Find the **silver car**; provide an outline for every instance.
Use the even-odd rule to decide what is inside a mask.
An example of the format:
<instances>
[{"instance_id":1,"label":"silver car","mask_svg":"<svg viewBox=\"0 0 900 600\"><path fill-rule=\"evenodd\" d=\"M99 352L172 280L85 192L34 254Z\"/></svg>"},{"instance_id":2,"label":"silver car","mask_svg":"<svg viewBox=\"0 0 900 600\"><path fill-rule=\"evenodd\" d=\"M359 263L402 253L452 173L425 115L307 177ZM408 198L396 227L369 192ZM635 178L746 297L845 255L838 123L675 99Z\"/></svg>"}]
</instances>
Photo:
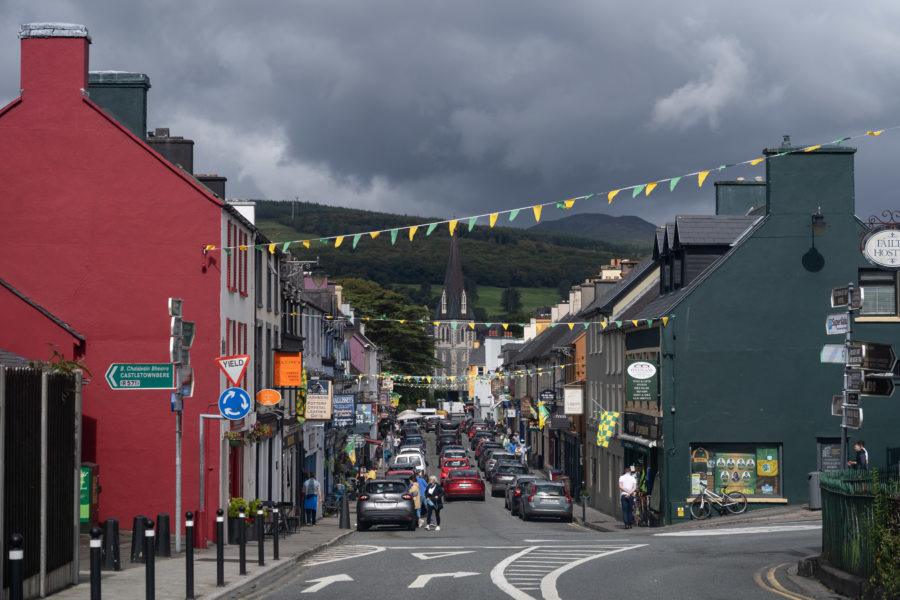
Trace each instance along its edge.
<instances>
[{"instance_id":1,"label":"silver car","mask_svg":"<svg viewBox=\"0 0 900 600\"><path fill-rule=\"evenodd\" d=\"M490 479L492 496L497 496L505 494L507 487L513 480L516 476L528 474L529 472L528 468L519 462L509 461L499 461L492 472Z\"/></svg>"},{"instance_id":2,"label":"silver car","mask_svg":"<svg viewBox=\"0 0 900 600\"><path fill-rule=\"evenodd\" d=\"M528 474L524 475L517 475L507 486L505 497L505 508L509 509L512 516L518 515L518 510L522 494L524 489L529 482L535 481L538 477L533 474Z\"/></svg>"},{"instance_id":3,"label":"silver car","mask_svg":"<svg viewBox=\"0 0 900 600\"><path fill-rule=\"evenodd\" d=\"M521 497L519 514L522 519L527 521L533 518L544 517L559 518L567 522L571 522L573 518L573 502L567 491L566 487L562 483L543 480L537 480L527 484Z\"/></svg>"}]
</instances>

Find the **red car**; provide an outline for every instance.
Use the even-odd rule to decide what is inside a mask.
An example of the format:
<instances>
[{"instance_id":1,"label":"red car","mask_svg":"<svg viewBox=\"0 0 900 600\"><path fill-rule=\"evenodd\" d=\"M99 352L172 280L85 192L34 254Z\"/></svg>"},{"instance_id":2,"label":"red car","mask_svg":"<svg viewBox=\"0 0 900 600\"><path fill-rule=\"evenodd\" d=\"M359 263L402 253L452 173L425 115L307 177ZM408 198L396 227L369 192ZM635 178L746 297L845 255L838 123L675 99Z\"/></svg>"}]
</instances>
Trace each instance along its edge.
<instances>
[{"instance_id":1,"label":"red car","mask_svg":"<svg viewBox=\"0 0 900 600\"><path fill-rule=\"evenodd\" d=\"M444 495L447 500L462 498L475 498L484 501L485 497L485 486L484 481L480 478L476 469L472 468L457 468L449 471L443 485Z\"/></svg>"},{"instance_id":2,"label":"red car","mask_svg":"<svg viewBox=\"0 0 900 600\"><path fill-rule=\"evenodd\" d=\"M470 441L471 441L476 432L481 431L488 432L488 427L484 424L475 423L471 426L468 431L468 437Z\"/></svg>"},{"instance_id":3,"label":"red car","mask_svg":"<svg viewBox=\"0 0 900 600\"><path fill-rule=\"evenodd\" d=\"M472 467L467 458L443 458L441 463L440 481L442 485L450 470L456 468L468 468Z\"/></svg>"}]
</instances>

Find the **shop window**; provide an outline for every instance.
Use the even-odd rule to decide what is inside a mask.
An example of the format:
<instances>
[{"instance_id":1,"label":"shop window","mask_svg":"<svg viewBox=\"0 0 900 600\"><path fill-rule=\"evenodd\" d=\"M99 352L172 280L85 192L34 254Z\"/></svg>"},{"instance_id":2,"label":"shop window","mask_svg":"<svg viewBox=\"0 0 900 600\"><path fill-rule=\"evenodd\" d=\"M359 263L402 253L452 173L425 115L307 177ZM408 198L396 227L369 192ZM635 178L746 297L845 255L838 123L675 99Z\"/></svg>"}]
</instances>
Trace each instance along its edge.
<instances>
[{"instance_id":1,"label":"shop window","mask_svg":"<svg viewBox=\"0 0 900 600\"><path fill-rule=\"evenodd\" d=\"M896 272L876 269L859 269L859 284L864 290L863 304L859 316L868 317L898 317L898 285Z\"/></svg>"},{"instance_id":2,"label":"shop window","mask_svg":"<svg viewBox=\"0 0 900 600\"><path fill-rule=\"evenodd\" d=\"M782 497L781 466L781 444L691 444L691 493L695 496L700 494L701 482L716 492L729 491L739 491L752 498Z\"/></svg>"}]
</instances>

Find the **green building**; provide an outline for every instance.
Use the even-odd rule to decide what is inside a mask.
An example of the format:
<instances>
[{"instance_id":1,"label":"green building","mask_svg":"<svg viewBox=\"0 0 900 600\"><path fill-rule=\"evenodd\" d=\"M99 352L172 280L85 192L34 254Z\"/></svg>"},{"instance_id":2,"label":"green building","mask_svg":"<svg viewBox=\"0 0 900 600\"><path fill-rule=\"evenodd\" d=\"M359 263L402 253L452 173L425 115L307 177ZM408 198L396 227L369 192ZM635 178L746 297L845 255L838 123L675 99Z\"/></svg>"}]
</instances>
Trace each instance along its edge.
<instances>
[{"instance_id":1,"label":"green building","mask_svg":"<svg viewBox=\"0 0 900 600\"><path fill-rule=\"evenodd\" d=\"M601 474L598 470L637 464L661 524L691 517L687 507L701 484L745 492L753 507L783 503L800 504L808 502L809 472L840 469L841 417L832 416L832 397L842 392L844 364L822 362L823 345L844 343L845 335L828 335L825 325L828 315L846 313L846 308L831 308L832 288L852 284L865 290L863 305L851 321L853 340L891 344L900 340L897 270L875 266L865 259L859 248L870 218L855 216L853 147L827 146L810 151L790 145L788 138L781 147L766 150L766 182L717 183L717 215L678 218L658 232L652 268L635 274L657 279L615 315L599 308L613 305L610 298L599 299L591 319L619 321L622 327L608 327L596 336L621 337L621 395L588 396L589 414L604 410L622 410L616 435L608 449L591 448L592 479L599 509L613 509L618 499L613 483L621 472ZM900 445L898 398L861 396L865 419L860 429L849 429L850 441L865 439L872 467L897 469L895 451ZM591 369L589 340L587 386L600 368ZM595 348L617 347L600 339Z\"/></svg>"}]
</instances>

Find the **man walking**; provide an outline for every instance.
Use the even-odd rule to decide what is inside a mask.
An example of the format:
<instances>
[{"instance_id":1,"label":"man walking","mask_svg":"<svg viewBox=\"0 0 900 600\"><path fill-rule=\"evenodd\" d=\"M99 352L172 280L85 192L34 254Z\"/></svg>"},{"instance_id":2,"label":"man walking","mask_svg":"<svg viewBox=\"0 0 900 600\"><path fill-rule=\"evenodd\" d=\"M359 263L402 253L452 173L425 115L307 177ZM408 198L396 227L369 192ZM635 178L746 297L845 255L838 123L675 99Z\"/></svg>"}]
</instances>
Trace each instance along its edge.
<instances>
[{"instance_id":1,"label":"man walking","mask_svg":"<svg viewBox=\"0 0 900 600\"><path fill-rule=\"evenodd\" d=\"M864 446L864 440L859 440L853 445L856 452L856 460L848 461L848 465L859 470L868 470L868 453Z\"/></svg>"},{"instance_id":2,"label":"man walking","mask_svg":"<svg viewBox=\"0 0 900 600\"><path fill-rule=\"evenodd\" d=\"M633 467L625 467L624 473L619 479L619 487L621 495L621 504L625 529L631 529L634 521L634 496L637 489L637 481L633 474Z\"/></svg>"},{"instance_id":3,"label":"man walking","mask_svg":"<svg viewBox=\"0 0 900 600\"><path fill-rule=\"evenodd\" d=\"M426 510L426 506L424 501L426 494L427 483L424 478L417 474L416 476L416 480L418 487L420 502L419 521L418 526L421 527L426 523L424 517Z\"/></svg>"}]
</instances>

